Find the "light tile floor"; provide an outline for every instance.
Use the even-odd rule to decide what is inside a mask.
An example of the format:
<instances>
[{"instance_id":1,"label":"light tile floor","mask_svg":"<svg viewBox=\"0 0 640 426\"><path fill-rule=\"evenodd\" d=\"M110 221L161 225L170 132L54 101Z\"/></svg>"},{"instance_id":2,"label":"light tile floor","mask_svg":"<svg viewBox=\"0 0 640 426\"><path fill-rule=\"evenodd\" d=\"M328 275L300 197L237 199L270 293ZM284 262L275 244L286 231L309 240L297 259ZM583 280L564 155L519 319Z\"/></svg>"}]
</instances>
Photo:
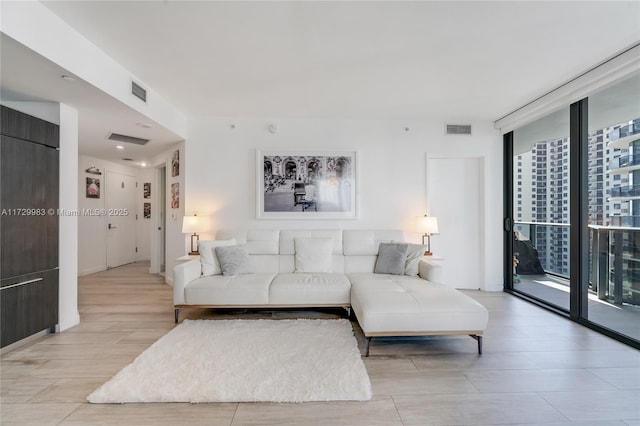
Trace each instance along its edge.
<instances>
[{"instance_id":1,"label":"light tile floor","mask_svg":"<svg viewBox=\"0 0 640 426\"><path fill-rule=\"evenodd\" d=\"M588 298L587 320L637 340L640 340L640 306L626 304L615 304L606 300L600 300L595 293L589 291ZM519 283L513 284L516 290L527 295L536 297L569 312L569 281L565 279L547 274L548 275L521 275Z\"/></svg>"},{"instance_id":2,"label":"light tile floor","mask_svg":"<svg viewBox=\"0 0 640 426\"><path fill-rule=\"evenodd\" d=\"M507 424L573 426L640 425L640 352L505 293L466 292L489 309L490 319L482 356L477 356L475 341L467 337L381 338L372 340L371 357L363 358L371 379L374 397L370 402L344 402L289 404L250 403L200 404L147 404L93 405L86 402L86 396L174 326L171 289L161 277L147 274L148 264L138 263L80 278L79 288L80 325L60 334L46 336L34 343L2 355L0 367L0 425L356 425L502 425ZM344 314L338 310L266 311L218 311L193 309L182 312L181 318L284 318L295 317L334 318ZM360 328L354 322L354 329L362 349L364 341Z\"/></svg>"}]
</instances>

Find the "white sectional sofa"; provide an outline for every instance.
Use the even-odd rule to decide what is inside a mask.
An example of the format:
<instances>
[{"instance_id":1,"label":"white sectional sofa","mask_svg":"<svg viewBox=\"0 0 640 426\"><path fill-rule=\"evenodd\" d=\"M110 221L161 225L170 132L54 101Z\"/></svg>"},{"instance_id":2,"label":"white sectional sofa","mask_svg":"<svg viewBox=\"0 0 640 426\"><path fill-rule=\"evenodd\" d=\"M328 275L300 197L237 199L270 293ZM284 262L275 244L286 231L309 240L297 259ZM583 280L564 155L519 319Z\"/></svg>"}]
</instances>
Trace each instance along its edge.
<instances>
[{"instance_id":1,"label":"white sectional sofa","mask_svg":"<svg viewBox=\"0 0 640 426\"><path fill-rule=\"evenodd\" d=\"M250 263L250 269L234 275L212 274L210 268L204 277L201 261L193 260L174 267L174 303L176 324L182 309L191 307L206 308L251 308L344 307L349 313L352 308L367 340L366 355L368 356L371 337L394 336L468 334L477 340L478 352L482 354L482 335L488 322L488 312L481 304L459 291L442 284L442 268L435 262L429 262L420 257L409 256L402 274L374 273L381 243L401 242L405 239L402 231L388 230L252 230L248 231L220 231L216 236L217 240L241 247ZM318 252L322 259L314 259L316 243L324 243ZM200 250L213 250L204 241ZM413 245L414 253L419 246Z\"/></svg>"}]
</instances>

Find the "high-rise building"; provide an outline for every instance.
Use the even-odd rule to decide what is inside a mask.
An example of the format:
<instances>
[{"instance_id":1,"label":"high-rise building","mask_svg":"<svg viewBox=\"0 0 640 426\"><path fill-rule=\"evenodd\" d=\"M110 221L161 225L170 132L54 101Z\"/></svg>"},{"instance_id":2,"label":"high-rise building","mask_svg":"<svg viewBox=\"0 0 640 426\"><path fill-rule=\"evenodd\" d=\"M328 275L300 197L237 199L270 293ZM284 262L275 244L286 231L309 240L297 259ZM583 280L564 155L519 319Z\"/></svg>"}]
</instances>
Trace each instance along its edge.
<instances>
[{"instance_id":1,"label":"high-rise building","mask_svg":"<svg viewBox=\"0 0 640 426\"><path fill-rule=\"evenodd\" d=\"M526 233L537 249L540 261L545 271L564 276L569 276L570 255L569 250L569 161L569 138L536 142L531 150L517 155L514 167L514 198L516 210L514 216L517 222L538 224ZM588 221L590 225L609 226L627 226L640 227L640 119L596 131L589 136L588 155Z\"/></svg>"}]
</instances>

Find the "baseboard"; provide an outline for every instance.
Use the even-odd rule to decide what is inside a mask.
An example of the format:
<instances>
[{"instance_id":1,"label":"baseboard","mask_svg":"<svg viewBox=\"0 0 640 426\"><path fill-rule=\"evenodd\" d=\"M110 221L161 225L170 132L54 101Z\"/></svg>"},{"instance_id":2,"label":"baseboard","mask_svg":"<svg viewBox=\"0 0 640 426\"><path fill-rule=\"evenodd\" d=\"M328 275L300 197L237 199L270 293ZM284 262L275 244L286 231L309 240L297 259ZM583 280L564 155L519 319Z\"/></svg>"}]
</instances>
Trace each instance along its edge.
<instances>
[{"instance_id":1,"label":"baseboard","mask_svg":"<svg viewBox=\"0 0 640 426\"><path fill-rule=\"evenodd\" d=\"M31 344L49 334L50 334L50 330L44 330L30 336L1 348L0 349L0 355L4 355L12 351L20 348L27 345Z\"/></svg>"},{"instance_id":2,"label":"baseboard","mask_svg":"<svg viewBox=\"0 0 640 426\"><path fill-rule=\"evenodd\" d=\"M78 276L83 276L95 273L104 271L107 269L106 264L86 269L80 270Z\"/></svg>"}]
</instances>

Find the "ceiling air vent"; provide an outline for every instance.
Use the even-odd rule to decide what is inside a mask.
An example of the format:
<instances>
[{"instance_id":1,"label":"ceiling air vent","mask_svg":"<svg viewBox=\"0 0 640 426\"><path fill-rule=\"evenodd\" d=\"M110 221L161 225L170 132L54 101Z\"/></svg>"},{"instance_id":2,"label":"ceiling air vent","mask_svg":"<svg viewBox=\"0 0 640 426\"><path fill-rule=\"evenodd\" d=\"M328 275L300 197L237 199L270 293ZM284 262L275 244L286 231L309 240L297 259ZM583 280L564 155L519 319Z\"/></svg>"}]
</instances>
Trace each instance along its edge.
<instances>
[{"instance_id":1,"label":"ceiling air vent","mask_svg":"<svg viewBox=\"0 0 640 426\"><path fill-rule=\"evenodd\" d=\"M123 161L134 161L134 159L130 158L122 158Z\"/></svg>"},{"instance_id":2,"label":"ceiling air vent","mask_svg":"<svg viewBox=\"0 0 640 426\"><path fill-rule=\"evenodd\" d=\"M138 138L136 137L119 134L115 133L111 133L108 138L110 140L129 143L140 145L144 145L149 142L149 139Z\"/></svg>"},{"instance_id":3,"label":"ceiling air vent","mask_svg":"<svg viewBox=\"0 0 640 426\"><path fill-rule=\"evenodd\" d=\"M147 91L143 87L136 83L136 82L132 81L131 84L131 93L135 96L141 100L146 103L147 99Z\"/></svg>"},{"instance_id":4,"label":"ceiling air vent","mask_svg":"<svg viewBox=\"0 0 640 426\"><path fill-rule=\"evenodd\" d=\"M446 134L449 135L471 135L471 129L472 131L471 125L451 124L447 124L446 127Z\"/></svg>"}]
</instances>

